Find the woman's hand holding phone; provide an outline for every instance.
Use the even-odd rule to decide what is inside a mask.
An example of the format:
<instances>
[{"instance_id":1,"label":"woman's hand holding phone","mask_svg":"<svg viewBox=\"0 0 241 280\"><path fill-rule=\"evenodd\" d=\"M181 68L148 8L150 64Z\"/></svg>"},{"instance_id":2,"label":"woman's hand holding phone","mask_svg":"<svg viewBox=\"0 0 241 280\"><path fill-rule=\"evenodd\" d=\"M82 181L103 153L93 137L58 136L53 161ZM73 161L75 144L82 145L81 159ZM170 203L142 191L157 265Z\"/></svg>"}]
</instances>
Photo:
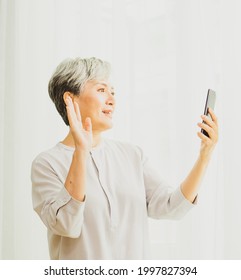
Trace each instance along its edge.
<instances>
[{"instance_id":1,"label":"woman's hand holding phone","mask_svg":"<svg viewBox=\"0 0 241 280\"><path fill-rule=\"evenodd\" d=\"M204 112L205 113L201 116L202 122L198 123L198 125L201 129L202 130L197 133L201 141L200 156L205 159L209 159L210 156L215 146L218 141L218 122L217 117L214 112L213 109L215 104L216 96L215 92L209 89L208 91Z\"/></svg>"}]
</instances>

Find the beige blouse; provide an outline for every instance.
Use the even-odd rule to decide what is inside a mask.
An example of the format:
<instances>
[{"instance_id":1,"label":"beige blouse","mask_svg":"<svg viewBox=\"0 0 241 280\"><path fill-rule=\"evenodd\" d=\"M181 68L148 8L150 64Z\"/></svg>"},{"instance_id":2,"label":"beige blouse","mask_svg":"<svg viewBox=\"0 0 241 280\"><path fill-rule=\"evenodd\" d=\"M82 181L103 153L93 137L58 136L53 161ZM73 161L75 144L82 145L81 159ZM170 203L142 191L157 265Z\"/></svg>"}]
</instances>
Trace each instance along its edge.
<instances>
[{"instance_id":1,"label":"beige blouse","mask_svg":"<svg viewBox=\"0 0 241 280\"><path fill-rule=\"evenodd\" d=\"M160 174L151 167L141 149L131 144L105 139L97 147L92 149L87 162L86 197L84 202L79 202L71 197L64 185L72 159L74 149L59 143L51 149L38 155L33 162L31 171L33 207L47 228L49 249L51 259L149 259L148 216L157 219L178 219L185 215L193 206L183 195L179 187L175 191L161 179Z\"/></svg>"}]
</instances>

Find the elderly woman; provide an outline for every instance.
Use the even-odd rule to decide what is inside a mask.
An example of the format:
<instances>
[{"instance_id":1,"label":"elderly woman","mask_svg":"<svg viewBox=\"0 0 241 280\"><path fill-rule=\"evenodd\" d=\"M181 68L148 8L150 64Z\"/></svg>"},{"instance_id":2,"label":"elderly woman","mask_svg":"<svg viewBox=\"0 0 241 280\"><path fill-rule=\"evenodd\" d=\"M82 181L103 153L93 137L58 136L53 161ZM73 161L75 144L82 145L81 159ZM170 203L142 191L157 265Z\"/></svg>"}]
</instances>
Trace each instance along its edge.
<instances>
[{"instance_id":1,"label":"elderly woman","mask_svg":"<svg viewBox=\"0 0 241 280\"><path fill-rule=\"evenodd\" d=\"M218 128L217 119L213 111L209 110L212 119L202 116L203 121L197 125L209 133L209 138L198 131L198 135L201 140L200 152L197 160L187 177L178 188L173 189L161 179L160 174L154 171L140 148L130 144L102 138L102 133L113 126L112 118L116 105L113 88L109 80L110 68L109 63L96 58L85 59L77 58L63 61L57 68L49 83L49 94L63 120L69 127L69 132L65 139L49 150L38 155L33 162L31 174L33 206L47 228L48 232L49 251L51 259L144 259L149 257L148 250L148 217L159 219L179 219L191 209L195 203L200 183L218 138Z\"/></svg>"}]
</instances>

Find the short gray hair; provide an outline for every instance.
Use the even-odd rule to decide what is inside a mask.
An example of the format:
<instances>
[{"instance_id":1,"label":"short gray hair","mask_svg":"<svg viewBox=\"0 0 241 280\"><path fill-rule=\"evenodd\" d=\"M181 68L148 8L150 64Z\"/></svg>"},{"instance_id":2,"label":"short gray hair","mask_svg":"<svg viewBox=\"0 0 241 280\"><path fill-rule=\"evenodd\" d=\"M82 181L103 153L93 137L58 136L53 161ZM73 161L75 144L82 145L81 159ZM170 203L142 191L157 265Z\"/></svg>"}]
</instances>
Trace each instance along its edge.
<instances>
[{"instance_id":1,"label":"short gray hair","mask_svg":"<svg viewBox=\"0 0 241 280\"><path fill-rule=\"evenodd\" d=\"M67 114L66 107L63 97L64 93L68 91L75 95L79 95L83 89L87 81L96 79L103 80L108 79L110 74L110 64L106 61L94 57L88 58L80 58L78 57L73 59L66 59L60 63L57 67L50 80L48 86L48 91L50 97L54 103L57 110L63 119L66 125L69 125Z\"/></svg>"}]
</instances>

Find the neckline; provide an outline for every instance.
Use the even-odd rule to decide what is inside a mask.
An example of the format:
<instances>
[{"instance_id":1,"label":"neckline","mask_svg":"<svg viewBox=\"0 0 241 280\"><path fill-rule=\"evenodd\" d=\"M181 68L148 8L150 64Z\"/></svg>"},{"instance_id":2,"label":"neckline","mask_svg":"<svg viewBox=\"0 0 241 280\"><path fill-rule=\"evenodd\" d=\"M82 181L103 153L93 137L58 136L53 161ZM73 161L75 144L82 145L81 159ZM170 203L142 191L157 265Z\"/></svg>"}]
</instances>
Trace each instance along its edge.
<instances>
[{"instance_id":1,"label":"neckline","mask_svg":"<svg viewBox=\"0 0 241 280\"><path fill-rule=\"evenodd\" d=\"M101 139L100 143L94 147L93 146L90 150L90 152L94 152L100 150L104 145L105 140L103 139ZM66 150L74 152L75 148L62 143L63 142L59 142L58 141L57 146L59 146L65 149Z\"/></svg>"}]
</instances>

